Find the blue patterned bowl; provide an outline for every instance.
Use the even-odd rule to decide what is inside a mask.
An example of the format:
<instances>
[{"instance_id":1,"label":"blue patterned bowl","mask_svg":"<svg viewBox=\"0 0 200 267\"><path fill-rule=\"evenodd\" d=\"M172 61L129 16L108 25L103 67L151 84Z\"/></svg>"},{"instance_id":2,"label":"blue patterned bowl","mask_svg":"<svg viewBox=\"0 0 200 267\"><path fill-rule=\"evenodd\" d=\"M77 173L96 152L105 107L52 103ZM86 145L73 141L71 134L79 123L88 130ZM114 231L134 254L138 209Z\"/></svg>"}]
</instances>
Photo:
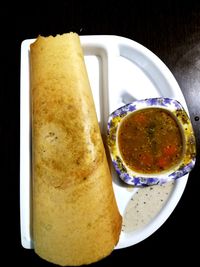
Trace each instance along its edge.
<instances>
[{"instance_id":1,"label":"blue patterned bowl","mask_svg":"<svg viewBox=\"0 0 200 267\"><path fill-rule=\"evenodd\" d=\"M123 106L114 111L109 117L108 124L108 128L107 141L110 152L111 158L115 169L120 178L126 183L131 185L138 186L144 186L158 184L162 184L172 180L174 180L183 176L191 171L195 164L196 156L196 145L195 138L191 122L186 112L182 106L177 100L169 98L150 98L142 100L138 100ZM140 173L132 169L130 169L124 161L119 150L118 141L118 129L122 121L125 117L131 113L144 109L149 108L161 108L167 110L177 122L180 128L182 134L183 142L183 154L180 161L177 165L172 168L168 170L150 174Z\"/></svg>"}]
</instances>

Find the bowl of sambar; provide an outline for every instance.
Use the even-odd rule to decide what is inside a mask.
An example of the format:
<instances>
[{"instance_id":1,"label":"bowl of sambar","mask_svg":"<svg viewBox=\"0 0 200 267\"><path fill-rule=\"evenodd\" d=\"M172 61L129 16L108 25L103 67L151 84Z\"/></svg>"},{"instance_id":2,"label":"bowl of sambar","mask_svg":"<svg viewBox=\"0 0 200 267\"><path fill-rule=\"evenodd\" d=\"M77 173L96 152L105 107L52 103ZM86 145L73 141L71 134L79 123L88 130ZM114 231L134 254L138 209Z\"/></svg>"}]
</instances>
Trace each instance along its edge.
<instances>
[{"instance_id":1,"label":"bowl of sambar","mask_svg":"<svg viewBox=\"0 0 200 267\"><path fill-rule=\"evenodd\" d=\"M144 186L156 184L162 184L181 177L190 172L194 168L196 157L196 145L194 131L189 116L180 103L174 99L161 97L159 98L151 98L135 101L125 105L117 109L109 116L108 127L107 142L114 167L120 178L128 184L139 186Z\"/></svg>"}]
</instances>

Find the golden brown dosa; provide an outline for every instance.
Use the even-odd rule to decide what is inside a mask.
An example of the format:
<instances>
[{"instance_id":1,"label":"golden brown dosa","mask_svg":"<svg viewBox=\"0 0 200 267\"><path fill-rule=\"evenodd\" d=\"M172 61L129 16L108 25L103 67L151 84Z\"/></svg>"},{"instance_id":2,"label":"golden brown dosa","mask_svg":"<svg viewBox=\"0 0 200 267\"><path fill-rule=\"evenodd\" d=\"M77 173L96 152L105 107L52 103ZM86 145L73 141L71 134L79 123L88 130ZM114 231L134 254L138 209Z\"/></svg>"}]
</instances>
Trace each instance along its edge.
<instances>
[{"instance_id":1,"label":"golden brown dosa","mask_svg":"<svg viewBox=\"0 0 200 267\"><path fill-rule=\"evenodd\" d=\"M109 169L100 132L82 50L78 34L73 33L46 37L39 36L31 46L30 54L31 70L32 116L32 143L33 199L33 236L35 251L39 256L51 262L61 265L78 265L87 264L97 261L111 253L118 241L121 228L121 217L118 210L112 186L112 180Z\"/></svg>"}]
</instances>

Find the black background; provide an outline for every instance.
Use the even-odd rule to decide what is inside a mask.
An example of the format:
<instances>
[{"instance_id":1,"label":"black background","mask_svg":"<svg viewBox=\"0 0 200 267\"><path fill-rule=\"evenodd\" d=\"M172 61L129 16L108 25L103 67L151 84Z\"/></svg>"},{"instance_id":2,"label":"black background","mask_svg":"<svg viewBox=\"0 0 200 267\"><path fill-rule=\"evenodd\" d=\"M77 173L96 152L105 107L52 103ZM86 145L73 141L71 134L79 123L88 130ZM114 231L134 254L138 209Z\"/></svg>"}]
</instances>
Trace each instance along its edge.
<instances>
[{"instance_id":1,"label":"black background","mask_svg":"<svg viewBox=\"0 0 200 267\"><path fill-rule=\"evenodd\" d=\"M20 48L22 40L36 37L40 34L46 36L52 34L74 31L81 35L113 34L126 37L134 40L145 46L157 55L170 69L178 81L186 100L197 140L197 164L191 173L184 193L176 208L165 224L151 236L138 244L128 248L115 251L106 258L91 266L114 266L118 264L125 266L131 262L142 265L147 264L155 265L182 264L189 260L191 267L199 261L198 249L200 220L199 221L200 161L199 153L200 137L200 111L199 107L200 103L200 1L189 1L185 2L179 1L128 1L124 0L114 1L107 0L105 4L101 1L58 1L40 2L10 3L9 0L6 4L0 3L1 55L0 117L1 121L0 132L2 157L1 164L1 220L3 224L1 238L2 256L5 256L4 266L20 266L24 265L31 266L54 266L40 259L32 250L27 250L21 247L20 238L19 215L19 148L20 66Z\"/></svg>"}]
</instances>

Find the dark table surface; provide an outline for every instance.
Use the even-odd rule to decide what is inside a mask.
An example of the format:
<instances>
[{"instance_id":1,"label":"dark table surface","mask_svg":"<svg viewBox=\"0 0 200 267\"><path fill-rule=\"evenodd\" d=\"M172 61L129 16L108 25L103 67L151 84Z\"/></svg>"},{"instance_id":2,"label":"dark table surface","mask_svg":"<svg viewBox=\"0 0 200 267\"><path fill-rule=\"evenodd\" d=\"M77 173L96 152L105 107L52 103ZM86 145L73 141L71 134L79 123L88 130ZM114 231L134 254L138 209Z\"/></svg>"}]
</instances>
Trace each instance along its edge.
<instances>
[{"instance_id":1,"label":"dark table surface","mask_svg":"<svg viewBox=\"0 0 200 267\"><path fill-rule=\"evenodd\" d=\"M1 81L3 82L0 89L1 113L1 126L0 130L2 151L3 153L1 181L2 201L2 218L3 226L2 231L4 250L2 254L7 254L5 266L9 266L13 263L18 266L54 266L40 259L32 250L26 250L21 247L19 221L19 143L20 71L20 46L23 39L36 38L38 34L47 35L74 31L81 35L97 35L102 34L123 36L136 41L145 46L158 56L169 68L177 80L185 97L188 107L197 140L197 160L196 165L189 177L185 191L175 210L165 223L155 233L145 240L131 247L115 251L111 255L95 264L93 266L113 266L119 263L125 266L130 262L153 265L183 263L189 259L192 267L194 262L199 262L199 257L197 247L200 230L199 210L200 162L199 150L200 140L200 45L200 1L160 1L160 5L154 1L107 1L106 5L99 1L72 1L55 1L37 5L29 2L1 5L0 9L1 17L1 62L3 63Z\"/></svg>"}]
</instances>

